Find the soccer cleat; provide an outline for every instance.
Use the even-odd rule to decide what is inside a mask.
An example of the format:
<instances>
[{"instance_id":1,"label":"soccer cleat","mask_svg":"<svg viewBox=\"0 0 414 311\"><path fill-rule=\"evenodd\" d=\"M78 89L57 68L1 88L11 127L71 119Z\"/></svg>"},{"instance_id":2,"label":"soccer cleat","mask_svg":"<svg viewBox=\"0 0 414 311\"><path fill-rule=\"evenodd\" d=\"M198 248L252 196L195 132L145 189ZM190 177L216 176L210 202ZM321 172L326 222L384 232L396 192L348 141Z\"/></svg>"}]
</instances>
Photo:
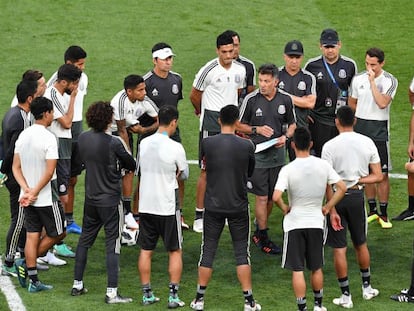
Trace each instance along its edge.
<instances>
[{"instance_id":1,"label":"soccer cleat","mask_svg":"<svg viewBox=\"0 0 414 311\"><path fill-rule=\"evenodd\" d=\"M392 228L392 224L389 220L388 217L384 216L380 216L378 219L379 224L380 224L383 229L388 229Z\"/></svg>"},{"instance_id":2,"label":"soccer cleat","mask_svg":"<svg viewBox=\"0 0 414 311\"><path fill-rule=\"evenodd\" d=\"M177 296L173 297L174 296L169 296L168 307L168 309L172 309L180 307L182 307L186 304Z\"/></svg>"},{"instance_id":3,"label":"soccer cleat","mask_svg":"<svg viewBox=\"0 0 414 311\"><path fill-rule=\"evenodd\" d=\"M244 311L260 311L261 309L261 305L259 304L255 301L254 300L253 304L249 303L250 302L245 302L244 307Z\"/></svg>"},{"instance_id":4,"label":"soccer cleat","mask_svg":"<svg viewBox=\"0 0 414 311\"><path fill-rule=\"evenodd\" d=\"M363 299L368 300L370 300L375 297L379 295L379 291L378 290L371 287L371 285L367 286L369 287L365 287L367 288L362 287L362 295Z\"/></svg>"},{"instance_id":5,"label":"soccer cleat","mask_svg":"<svg viewBox=\"0 0 414 311\"><path fill-rule=\"evenodd\" d=\"M40 271L47 271L49 270L49 266L42 264L36 263L36 269Z\"/></svg>"},{"instance_id":6,"label":"soccer cleat","mask_svg":"<svg viewBox=\"0 0 414 311\"><path fill-rule=\"evenodd\" d=\"M54 287L52 285L48 285L44 284L39 281L35 282L35 283L30 280L28 288L28 292L33 293L41 291L50 290Z\"/></svg>"},{"instance_id":7,"label":"soccer cleat","mask_svg":"<svg viewBox=\"0 0 414 311\"><path fill-rule=\"evenodd\" d=\"M252 237L252 240L255 245L260 248L262 247L261 239L260 238L258 234L254 233Z\"/></svg>"},{"instance_id":8,"label":"soccer cleat","mask_svg":"<svg viewBox=\"0 0 414 311\"><path fill-rule=\"evenodd\" d=\"M414 220L414 211L407 209L406 209L397 216L393 217L392 220L402 221L413 220Z\"/></svg>"},{"instance_id":9,"label":"soccer cleat","mask_svg":"<svg viewBox=\"0 0 414 311\"><path fill-rule=\"evenodd\" d=\"M121 295L117 294L117 295L113 297L105 296L105 303L110 304L116 304L129 303L133 301L132 298L126 297L122 297Z\"/></svg>"},{"instance_id":10,"label":"soccer cleat","mask_svg":"<svg viewBox=\"0 0 414 311\"><path fill-rule=\"evenodd\" d=\"M343 307L348 309L353 308L352 295L347 296L347 295L342 294L341 297L333 299L333 304Z\"/></svg>"},{"instance_id":11,"label":"soccer cleat","mask_svg":"<svg viewBox=\"0 0 414 311\"><path fill-rule=\"evenodd\" d=\"M80 226L79 226L74 220L71 224L67 225L66 230L67 233L81 234L82 230Z\"/></svg>"},{"instance_id":12,"label":"soccer cleat","mask_svg":"<svg viewBox=\"0 0 414 311\"><path fill-rule=\"evenodd\" d=\"M192 310L202 311L204 308L204 299L202 298L198 300L196 299L194 299L190 304L190 308L194 309Z\"/></svg>"},{"instance_id":13,"label":"soccer cleat","mask_svg":"<svg viewBox=\"0 0 414 311\"><path fill-rule=\"evenodd\" d=\"M370 223L374 221L379 219L379 215L376 213L370 213L368 217L367 218L367 222Z\"/></svg>"},{"instance_id":14,"label":"soccer cleat","mask_svg":"<svg viewBox=\"0 0 414 311\"><path fill-rule=\"evenodd\" d=\"M55 266L60 266L65 265L68 263L64 260L60 259L53 254L52 252L48 251L46 255L42 257L38 257L37 260L38 263L42 264L44 263Z\"/></svg>"},{"instance_id":15,"label":"soccer cleat","mask_svg":"<svg viewBox=\"0 0 414 311\"><path fill-rule=\"evenodd\" d=\"M189 230L190 228L191 227L187 224L186 224L183 216L181 216L181 226L183 230Z\"/></svg>"},{"instance_id":16,"label":"soccer cleat","mask_svg":"<svg viewBox=\"0 0 414 311\"><path fill-rule=\"evenodd\" d=\"M26 280L27 276L27 269L25 259L18 259L16 260L15 261L15 265L17 273L17 275L20 285L24 288L26 288L27 284Z\"/></svg>"},{"instance_id":17,"label":"soccer cleat","mask_svg":"<svg viewBox=\"0 0 414 311\"><path fill-rule=\"evenodd\" d=\"M124 219L126 227L129 229L133 230L137 230L139 228L138 224L133 215L130 211L128 214L126 214Z\"/></svg>"},{"instance_id":18,"label":"soccer cleat","mask_svg":"<svg viewBox=\"0 0 414 311\"><path fill-rule=\"evenodd\" d=\"M1 275L6 276L10 276L15 277L19 276L17 274L17 270L15 266L16 265L12 265L12 267L8 267L7 265L3 264L2 267L1 271Z\"/></svg>"},{"instance_id":19,"label":"soccer cleat","mask_svg":"<svg viewBox=\"0 0 414 311\"><path fill-rule=\"evenodd\" d=\"M59 245L54 245L54 252L55 254L63 257L73 258L77 255L64 243Z\"/></svg>"},{"instance_id":20,"label":"soccer cleat","mask_svg":"<svg viewBox=\"0 0 414 311\"><path fill-rule=\"evenodd\" d=\"M159 297L155 297L152 293L152 295L148 297L144 295L142 298L142 304L144 305L148 305L153 304L160 301L160 298Z\"/></svg>"},{"instance_id":21,"label":"soccer cleat","mask_svg":"<svg viewBox=\"0 0 414 311\"><path fill-rule=\"evenodd\" d=\"M403 302L410 303L414 303L414 296L410 296L408 295L408 291L407 289L403 289L399 294L397 294L390 296L390 300L391 299L398 302L403 303Z\"/></svg>"},{"instance_id":22,"label":"soccer cleat","mask_svg":"<svg viewBox=\"0 0 414 311\"><path fill-rule=\"evenodd\" d=\"M320 306L314 306L314 307L313 311L327 311L327 308L323 306L319 307Z\"/></svg>"},{"instance_id":23,"label":"soccer cleat","mask_svg":"<svg viewBox=\"0 0 414 311\"><path fill-rule=\"evenodd\" d=\"M266 240L268 241L262 241L262 245L261 248L262 252L266 253L267 254L274 255L281 254L282 252L281 248L275 244L270 240Z\"/></svg>"},{"instance_id":24,"label":"soccer cleat","mask_svg":"<svg viewBox=\"0 0 414 311\"><path fill-rule=\"evenodd\" d=\"M198 233L202 233L203 231L203 218L198 218L200 219L195 219L193 225L193 231L197 232Z\"/></svg>"},{"instance_id":25,"label":"soccer cleat","mask_svg":"<svg viewBox=\"0 0 414 311\"><path fill-rule=\"evenodd\" d=\"M84 286L82 289L72 288L71 292L71 296L79 296L87 293L88 291Z\"/></svg>"}]
</instances>

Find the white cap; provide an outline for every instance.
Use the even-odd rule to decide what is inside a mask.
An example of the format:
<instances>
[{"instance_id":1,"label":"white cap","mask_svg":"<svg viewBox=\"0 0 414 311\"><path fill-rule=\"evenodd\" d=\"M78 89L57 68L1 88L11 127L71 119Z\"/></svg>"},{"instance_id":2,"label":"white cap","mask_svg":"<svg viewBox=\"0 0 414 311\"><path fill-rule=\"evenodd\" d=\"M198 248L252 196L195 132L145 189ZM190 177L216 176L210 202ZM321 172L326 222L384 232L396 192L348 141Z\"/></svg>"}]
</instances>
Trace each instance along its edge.
<instances>
[{"instance_id":1,"label":"white cap","mask_svg":"<svg viewBox=\"0 0 414 311\"><path fill-rule=\"evenodd\" d=\"M152 53L153 58L156 58L165 59L171 56L176 56L173 53L171 48L165 48L157 50Z\"/></svg>"}]
</instances>

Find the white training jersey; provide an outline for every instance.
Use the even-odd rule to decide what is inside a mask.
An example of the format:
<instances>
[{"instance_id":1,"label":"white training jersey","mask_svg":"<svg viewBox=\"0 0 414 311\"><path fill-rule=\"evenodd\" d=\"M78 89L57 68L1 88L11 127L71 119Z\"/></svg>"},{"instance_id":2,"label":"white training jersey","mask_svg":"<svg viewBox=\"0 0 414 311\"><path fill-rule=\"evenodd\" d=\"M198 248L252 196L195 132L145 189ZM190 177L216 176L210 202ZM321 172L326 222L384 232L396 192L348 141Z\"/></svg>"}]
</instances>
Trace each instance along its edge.
<instances>
[{"instance_id":1,"label":"white training jersey","mask_svg":"<svg viewBox=\"0 0 414 311\"><path fill-rule=\"evenodd\" d=\"M220 65L218 58L212 60L202 67L196 75L193 84L194 88L202 92L200 124L200 129L201 131L205 110L208 110L218 112L225 106L230 104L238 106L238 89L244 88L246 83L246 70L244 65L234 60L233 61L231 67L227 69Z\"/></svg>"},{"instance_id":2,"label":"white training jersey","mask_svg":"<svg viewBox=\"0 0 414 311\"><path fill-rule=\"evenodd\" d=\"M44 96L52 101L54 109L54 119L52 123L48 129L53 133L59 138L72 138L71 128L67 129L62 126L57 119L58 119L65 115L69 108L69 97L66 97L59 92L54 86L53 86L46 89Z\"/></svg>"},{"instance_id":3,"label":"white training jersey","mask_svg":"<svg viewBox=\"0 0 414 311\"><path fill-rule=\"evenodd\" d=\"M21 133L15 145L15 154L19 154L23 176L24 176L29 187L35 187L46 171L46 160L53 159L58 159L58 146L56 137L42 125L34 124ZM50 180L41 190L36 201L31 205L36 206L52 206L52 190ZM56 171L55 171L51 180L56 179ZM20 197L24 194L23 190L20 191Z\"/></svg>"},{"instance_id":4,"label":"white training jersey","mask_svg":"<svg viewBox=\"0 0 414 311\"><path fill-rule=\"evenodd\" d=\"M78 88L78 92L75 98L73 122L75 122L82 121L83 117L83 109L84 97L87 95L88 79L87 75L83 72L82 73L79 81ZM47 87L51 87L57 80L57 73L56 71L48 81L47 83ZM67 99L68 103L70 95L66 94L63 95L68 98Z\"/></svg>"},{"instance_id":5,"label":"white training jersey","mask_svg":"<svg viewBox=\"0 0 414 311\"><path fill-rule=\"evenodd\" d=\"M369 120L375 120L380 121L389 120L391 102L385 109L379 108L373 97L367 72L365 71L356 75L355 75L351 83L350 92L349 96L353 98L357 99L357 105L355 115L358 118ZM375 80L376 85L381 94L385 94L389 96L393 99L396 93L398 82L396 78L391 74L383 70L382 72Z\"/></svg>"},{"instance_id":6,"label":"white training jersey","mask_svg":"<svg viewBox=\"0 0 414 311\"><path fill-rule=\"evenodd\" d=\"M156 132L152 135L145 138L141 141L139 151L139 167L141 174L139 188L139 212L165 216L175 215L176 209L176 198L175 191L178 187L177 178L176 179L177 172L188 170L185 151L181 144L171 139L165 134Z\"/></svg>"},{"instance_id":7,"label":"white training jersey","mask_svg":"<svg viewBox=\"0 0 414 311\"><path fill-rule=\"evenodd\" d=\"M340 133L339 135L325 143L322 149L321 158L329 162L332 166L349 188L357 184L360 178L369 175L369 164L380 163L380 159L377 148L372 139L364 135L352 131Z\"/></svg>"},{"instance_id":8,"label":"white training jersey","mask_svg":"<svg viewBox=\"0 0 414 311\"><path fill-rule=\"evenodd\" d=\"M281 168L275 188L280 191L288 190L288 199L291 209L289 213L284 216L283 225L284 233L296 229L315 228L324 229L324 217L322 211L323 201L327 185L336 183L341 180L339 176L328 162L319 158L313 156L309 156L305 158L298 158Z\"/></svg>"},{"instance_id":9,"label":"white training jersey","mask_svg":"<svg viewBox=\"0 0 414 311\"><path fill-rule=\"evenodd\" d=\"M111 105L114 111L114 119L111 125L111 131L116 133L117 129L116 121L125 120L126 122L126 127L137 124L138 122L138 118L142 116L143 114L147 114L151 117L158 117L158 108L154 102L146 95L143 101L139 101L131 102L129 99L125 90L121 90L113 97L111 101Z\"/></svg>"},{"instance_id":10,"label":"white training jersey","mask_svg":"<svg viewBox=\"0 0 414 311\"><path fill-rule=\"evenodd\" d=\"M413 78L410 84L409 88L412 93L414 93L414 78Z\"/></svg>"}]
</instances>

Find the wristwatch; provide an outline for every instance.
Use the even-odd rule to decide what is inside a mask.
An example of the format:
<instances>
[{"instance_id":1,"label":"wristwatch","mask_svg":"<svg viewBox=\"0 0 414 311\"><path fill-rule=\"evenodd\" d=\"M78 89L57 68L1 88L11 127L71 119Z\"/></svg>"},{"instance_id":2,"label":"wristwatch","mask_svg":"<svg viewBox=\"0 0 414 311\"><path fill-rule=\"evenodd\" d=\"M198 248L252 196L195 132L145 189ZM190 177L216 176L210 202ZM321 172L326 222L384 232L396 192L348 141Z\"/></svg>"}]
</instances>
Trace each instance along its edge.
<instances>
[{"instance_id":1,"label":"wristwatch","mask_svg":"<svg viewBox=\"0 0 414 311\"><path fill-rule=\"evenodd\" d=\"M252 126L251 129L252 134L255 135L257 134L257 127L256 126Z\"/></svg>"}]
</instances>

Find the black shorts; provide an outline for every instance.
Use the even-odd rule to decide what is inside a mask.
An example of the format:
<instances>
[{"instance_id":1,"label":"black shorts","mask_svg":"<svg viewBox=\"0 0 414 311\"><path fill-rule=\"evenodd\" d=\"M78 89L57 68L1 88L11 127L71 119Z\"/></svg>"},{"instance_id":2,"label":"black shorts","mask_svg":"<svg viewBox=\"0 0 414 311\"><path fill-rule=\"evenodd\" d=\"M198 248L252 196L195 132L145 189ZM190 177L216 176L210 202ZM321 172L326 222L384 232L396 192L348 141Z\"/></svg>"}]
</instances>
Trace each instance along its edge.
<instances>
[{"instance_id":1,"label":"black shorts","mask_svg":"<svg viewBox=\"0 0 414 311\"><path fill-rule=\"evenodd\" d=\"M327 245L334 248L343 248L347 246L347 228L349 230L353 244L357 246L361 245L366 242L367 232L367 228L366 213L364 205L364 190L356 190L348 189L344 197L336 206L336 210L341 218L341 223L344 229L337 231L333 230L330 221L329 217L327 217L327 229L328 227Z\"/></svg>"},{"instance_id":2,"label":"black shorts","mask_svg":"<svg viewBox=\"0 0 414 311\"><path fill-rule=\"evenodd\" d=\"M140 213L140 229L138 239L138 243L143 250L155 250L159 237L161 236L163 240L166 251L174 251L182 249L182 240L183 240L181 228L181 217L179 209L174 215L168 216L164 216L144 213Z\"/></svg>"},{"instance_id":3,"label":"black shorts","mask_svg":"<svg viewBox=\"0 0 414 311\"><path fill-rule=\"evenodd\" d=\"M236 265L250 265L249 243L250 229L250 223L249 210L234 214L230 214L209 212L207 207L204 212L203 221L203 239L199 265L205 267L211 268L213 264L214 259L218 246L219 240L227 219L232 241L236 261Z\"/></svg>"},{"instance_id":4,"label":"black shorts","mask_svg":"<svg viewBox=\"0 0 414 311\"><path fill-rule=\"evenodd\" d=\"M313 143L312 152L315 156L321 157L322 148L325 143L331 139L337 136L339 133L335 125L328 125L315 121L314 123L310 122L309 123L309 130L310 130Z\"/></svg>"},{"instance_id":5,"label":"black shorts","mask_svg":"<svg viewBox=\"0 0 414 311\"><path fill-rule=\"evenodd\" d=\"M71 159L58 159L57 162L56 172L57 176L58 190L59 196L62 196L67 194L69 182L71 175L70 170L71 172Z\"/></svg>"},{"instance_id":6,"label":"black shorts","mask_svg":"<svg viewBox=\"0 0 414 311\"><path fill-rule=\"evenodd\" d=\"M380 158L382 173L387 173L392 169L391 164L389 150L389 143L385 141L374 141L375 144L378 150L378 151Z\"/></svg>"},{"instance_id":7,"label":"black shorts","mask_svg":"<svg viewBox=\"0 0 414 311\"><path fill-rule=\"evenodd\" d=\"M78 242L78 245L89 248L93 245L100 230L103 226L105 231L106 251L112 253L119 254L121 246L120 241L121 237L120 233L122 229L124 218L122 202L121 202L116 206L104 207L91 205L84 203L84 212L82 226L82 232Z\"/></svg>"},{"instance_id":8,"label":"black shorts","mask_svg":"<svg viewBox=\"0 0 414 311\"><path fill-rule=\"evenodd\" d=\"M304 271L306 262L307 269L311 271L315 271L323 267L324 262L323 249L324 234L323 229L313 228L308 228L304 229L295 229L284 233L284 241L282 261L282 268L288 269L294 271Z\"/></svg>"},{"instance_id":9,"label":"black shorts","mask_svg":"<svg viewBox=\"0 0 414 311\"><path fill-rule=\"evenodd\" d=\"M282 166L270 168L255 168L253 173L251 177L249 178L248 183L248 191L256 195L261 196L268 196L271 200L274 190L276 184L280 170L281 170Z\"/></svg>"},{"instance_id":10,"label":"black shorts","mask_svg":"<svg viewBox=\"0 0 414 311\"><path fill-rule=\"evenodd\" d=\"M199 165L201 169L201 143L204 138L212 136L219 134L221 133L219 132L213 132L205 130L203 130L199 132L199 151L198 153Z\"/></svg>"},{"instance_id":11,"label":"black shorts","mask_svg":"<svg viewBox=\"0 0 414 311\"><path fill-rule=\"evenodd\" d=\"M30 205L24 209L25 217L25 227L27 232L41 232L43 227L45 228L46 232L49 237L56 237L64 233L66 227L66 223L62 206L57 200L56 202L53 202L52 206L37 207Z\"/></svg>"}]
</instances>

